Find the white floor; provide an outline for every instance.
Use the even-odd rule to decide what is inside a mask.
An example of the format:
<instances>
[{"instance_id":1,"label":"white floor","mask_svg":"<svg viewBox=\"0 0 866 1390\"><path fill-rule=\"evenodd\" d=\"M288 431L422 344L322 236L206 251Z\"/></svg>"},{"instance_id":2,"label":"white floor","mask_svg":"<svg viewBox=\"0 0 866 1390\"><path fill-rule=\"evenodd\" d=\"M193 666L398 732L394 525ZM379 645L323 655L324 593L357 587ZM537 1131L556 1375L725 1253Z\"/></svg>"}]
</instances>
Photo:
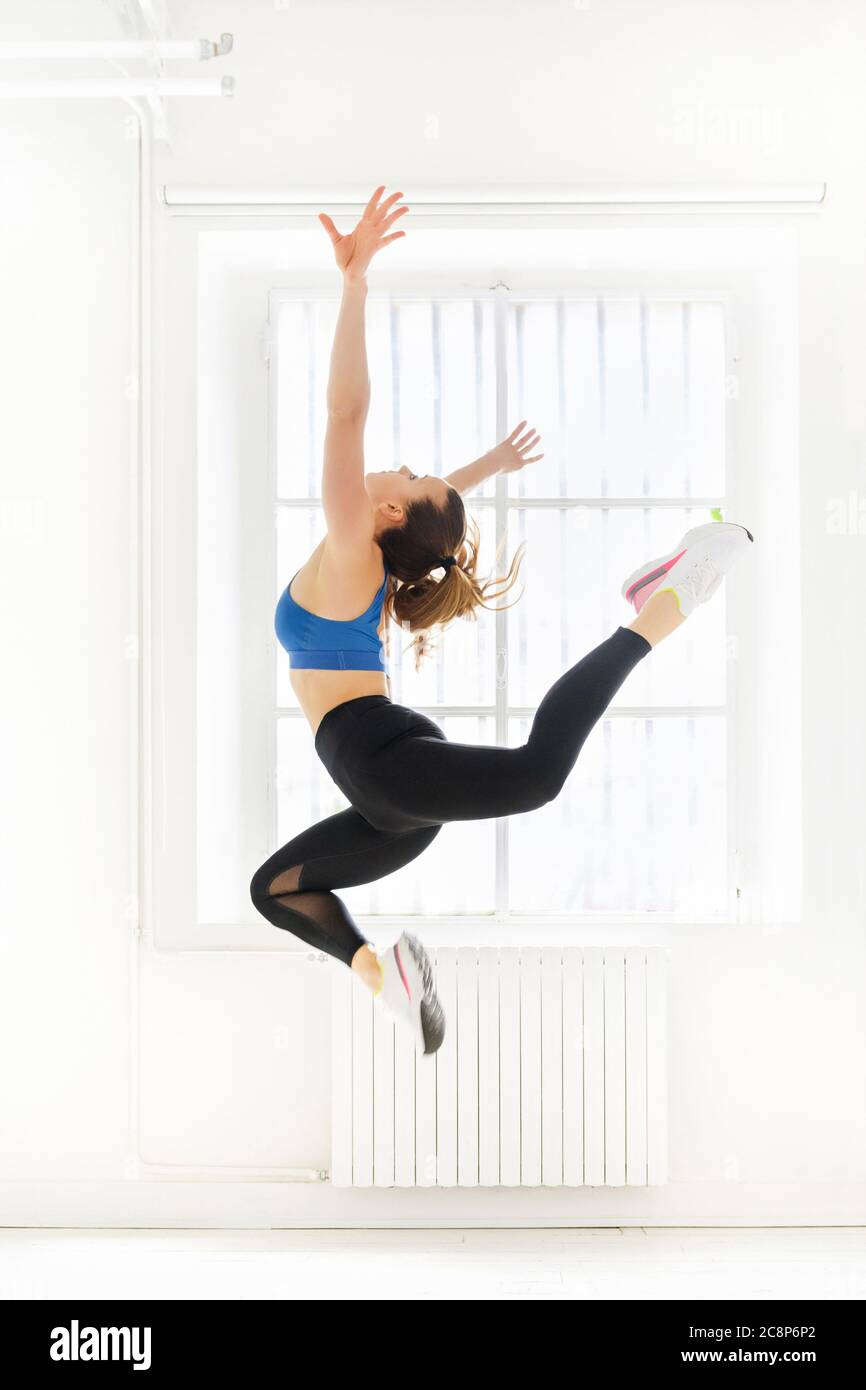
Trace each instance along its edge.
<instances>
[{"instance_id":1,"label":"white floor","mask_svg":"<svg viewBox=\"0 0 866 1390\"><path fill-rule=\"evenodd\" d=\"M359 1299L555 1300L560 1299L866 1299L866 1228L800 1229L675 1229L354 1231L29 1230L0 1229L0 1298L53 1299L67 1298Z\"/></svg>"}]
</instances>

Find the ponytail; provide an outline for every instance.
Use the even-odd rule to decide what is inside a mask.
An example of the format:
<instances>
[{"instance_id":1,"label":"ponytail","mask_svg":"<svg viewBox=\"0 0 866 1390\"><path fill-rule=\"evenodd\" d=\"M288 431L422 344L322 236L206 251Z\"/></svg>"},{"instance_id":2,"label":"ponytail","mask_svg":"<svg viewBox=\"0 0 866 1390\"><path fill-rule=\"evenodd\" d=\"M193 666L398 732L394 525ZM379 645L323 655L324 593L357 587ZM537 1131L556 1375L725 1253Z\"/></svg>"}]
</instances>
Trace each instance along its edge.
<instances>
[{"instance_id":1,"label":"ponytail","mask_svg":"<svg viewBox=\"0 0 866 1390\"><path fill-rule=\"evenodd\" d=\"M520 545L504 577L479 579L477 572L480 542L477 524L466 516L462 498L455 488L450 490L443 508L426 499L412 503L401 526L384 531L378 539L390 573L385 602L386 613L396 624L412 633L416 671L432 648L432 629L443 629L456 618L476 619L479 607L490 608L514 586L525 547Z\"/></svg>"}]
</instances>

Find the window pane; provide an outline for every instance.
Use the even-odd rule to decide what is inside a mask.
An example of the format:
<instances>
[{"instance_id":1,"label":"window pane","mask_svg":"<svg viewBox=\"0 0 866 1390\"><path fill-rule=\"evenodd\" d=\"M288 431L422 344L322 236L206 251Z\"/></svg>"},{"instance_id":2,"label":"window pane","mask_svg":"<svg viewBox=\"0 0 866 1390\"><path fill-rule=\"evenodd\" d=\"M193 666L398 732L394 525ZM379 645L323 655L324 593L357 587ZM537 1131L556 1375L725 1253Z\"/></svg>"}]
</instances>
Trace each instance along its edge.
<instances>
[{"instance_id":1,"label":"window pane","mask_svg":"<svg viewBox=\"0 0 866 1390\"><path fill-rule=\"evenodd\" d=\"M445 474L477 457L495 442L495 397L492 302L463 300L372 300L368 300L368 357L372 391L365 440L366 465L372 469L407 466L417 473Z\"/></svg>"},{"instance_id":2,"label":"window pane","mask_svg":"<svg viewBox=\"0 0 866 1390\"><path fill-rule=\"evenodd\" d=\"M447 474L486 451L495 441L495 395L492 302L479 300L389 300L370 297L366 305L368 366L372 385L371 406L365 430L365 467L376 471L406 464L416 473ZM325 397L331 347L338 306L336 300L282 301L277 312L278 377L277 474L279 496L289 498L320 496L325 420ZM480 492L492 495L492 480Z\"/></svg>"},{"instance_id":3,"label":"window pane","mask_svg":"<svg viewBox=\"0 0 866 1390\"><path fill-rule=\"evenodd\" d=\"M340 893L353 913L459 914L493 911L494 887L495 821L485 821L445 826L428 849L411 864L375 883L348 889ZM278 723L277 758L277 841L282 845L311 824L348 806L316 755L310 730L304 718L284 717ZM438 720L450 740L470 742L492 742L493 721L482 716Z\"/></svg>"},{"instance_id":4,"label":"window pane","mask_svg":"<svg viewBox=\"0 0 866 1390\"><path fill-rule=\"evenodd\" d=\"M320 496L325 420L325 395L330 354L338 308L337 299L320 299L312 301L282 301L276 315L277 420L276 425L277 486L279 497Z\"/></svg>"},{"instance_id":5,"label":"window pane","mask_svg":"<svg viewBox=\"0 0 866 1390\"><path fill-rule=\"evenodd\" d=\"M440 405L438 429L441 429L441 471L447 475L489 450L496 442L495 350L493 336L493 302L475 300L439 304ZM493 496L494 480L490 479L466 496L480 495Z\"/></svg>"},{"instance_id":6,"label":"window pane","mask_svg":"<svg viewBox=\"0 0 866 1390\"><path fill-rule=\"evenodd\" d=\"M620 594L621 583L643 562L668 553L688 528L709 520L708 512L660 508L587 508L555 510L514 509L511 514L511 542L528 541L523 568L526 592L509 614L508 704L534 707L561 673L612 633L617 625L627 626L634 614ZM662 643L634 670L616 697L617 705L723 705L726 698L725 598L722 590L669 641Z\"/></svg>"},{"instance_id":7,"label":"window pane","mask_svg":"<svg viewBox=\"0 0 866 1390\"><path fill-rule=\"evenodd\" d=\"M303 716L285 716L277 720L277 758L276 779L277 803L276 846L285 843L310 825L345 808L348 802L333 782L316 754L310 726Z\"/></svg>"},{"instance_id":8,"label":"window pane","mask_svg":"<svg viewBox=\"0 0 866 1390\"><path fill-rule=\"evenodd\" d=\"M724 310L722 303L602 299L516 302L510 306L508 335L509 421L527 418L542 431L545 459L509 477L510 493L517 496L721 496L724 489L724 421L725 387Z\"/></svg>"},{"instance_id":9,"label":"window pane","mask_svg":"<svg viewBox=\"0 0 866 1390\"><path fill-rule=\"evenodd\" d=\"M702 914L724 911L726 871L725 723L722 717L633 719L624 717L603 720L590 736L560 797L530 815L515 817L509 823L510 892L512 908L519 912L660 911ZM515 746L526 741L529 719L513 720L509 736Z\"/></svg>"}]
</instances>

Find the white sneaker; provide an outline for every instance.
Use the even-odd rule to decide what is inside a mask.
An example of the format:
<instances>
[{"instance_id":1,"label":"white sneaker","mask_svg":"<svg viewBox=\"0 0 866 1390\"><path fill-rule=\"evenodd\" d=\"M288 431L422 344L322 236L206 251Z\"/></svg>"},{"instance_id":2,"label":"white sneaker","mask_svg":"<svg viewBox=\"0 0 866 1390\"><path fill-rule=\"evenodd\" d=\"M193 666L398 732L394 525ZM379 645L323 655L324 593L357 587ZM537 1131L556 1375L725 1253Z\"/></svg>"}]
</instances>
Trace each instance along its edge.
<instances>
[{"instance_id":1,"label":"white sneaker","mask_svg":"<svg viewBox=\"0 0 866 1390\"><path fill-rule=\"evenodd\" d=\"M389 1015L412 1032L417 1050L427 1055L435 1053L441 1045L445 1035L445 1021L444 1012L436 994L431 963L421 943L414 937L404 932L396 943L378 957L383 977L382 986L375 996Z\"/></svg>"},{"instance_id":2,"label":"white sneaker","mask_svg":"<svg viewBox=\"0 0 866 1390\"><path fill-rule=\"evenodd\" d=\"M638 613L652 593L669 591L675 594L681 613L686 616L715 593L724 577L739 557L753 542L753 535L744 527L733 523L713 522L690 529L670 554L644 564L624 582L621 592Z\"/></svg>"}]
</instances>

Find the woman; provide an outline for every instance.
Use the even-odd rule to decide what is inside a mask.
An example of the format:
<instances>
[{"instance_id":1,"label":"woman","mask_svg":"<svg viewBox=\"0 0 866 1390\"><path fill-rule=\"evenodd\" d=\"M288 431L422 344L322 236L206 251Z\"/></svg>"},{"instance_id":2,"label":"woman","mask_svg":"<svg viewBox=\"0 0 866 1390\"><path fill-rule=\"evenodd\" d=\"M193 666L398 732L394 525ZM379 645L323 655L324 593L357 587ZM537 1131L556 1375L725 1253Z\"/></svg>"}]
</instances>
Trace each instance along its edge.
<instances>
[{"instance_id":1,"label":"woman","mask_svg":"<svg viewBox=\"0 0 866 1390\"><path fill-rule=\"evenodd\" d=\"M346 963L394 1017L411 1028L418 1050L433 1054L443 1041L444 1021L427 956L418 940L405 934L381 956L372 950L334 890L378 879L409 863L431 843L443 823L510 815L535 809L558 795L588 734L632 669L714 591L753 537L741 526L716 522L690 530L669 554L639 567L621 589L637 616L561 676L540 702L525 746L509 748L451 744L433 721L390 700L380 637L389 618L410 629L420 650L429 631L502 596L515 582L517 559L503 580L483 582L477 577L477 530L469 530L461 494L496 472L516 470L535 460L539 436L522 423L490 453L445 478L415 474L405 465L394 471L364 473L363 436L369 398L364 321L367 269L377 251L406 233L390 230L408 209L378 187L354 231L341 237L329 216L320 213L344 280L330 366L322 493L327 534L279 598L275 621L278 638L289 653L292 684L315 737L316 752L351 806L308 829L275 852L257 871L251 883L252 901L268 921Z\"/></svg>"}]
</instances>

